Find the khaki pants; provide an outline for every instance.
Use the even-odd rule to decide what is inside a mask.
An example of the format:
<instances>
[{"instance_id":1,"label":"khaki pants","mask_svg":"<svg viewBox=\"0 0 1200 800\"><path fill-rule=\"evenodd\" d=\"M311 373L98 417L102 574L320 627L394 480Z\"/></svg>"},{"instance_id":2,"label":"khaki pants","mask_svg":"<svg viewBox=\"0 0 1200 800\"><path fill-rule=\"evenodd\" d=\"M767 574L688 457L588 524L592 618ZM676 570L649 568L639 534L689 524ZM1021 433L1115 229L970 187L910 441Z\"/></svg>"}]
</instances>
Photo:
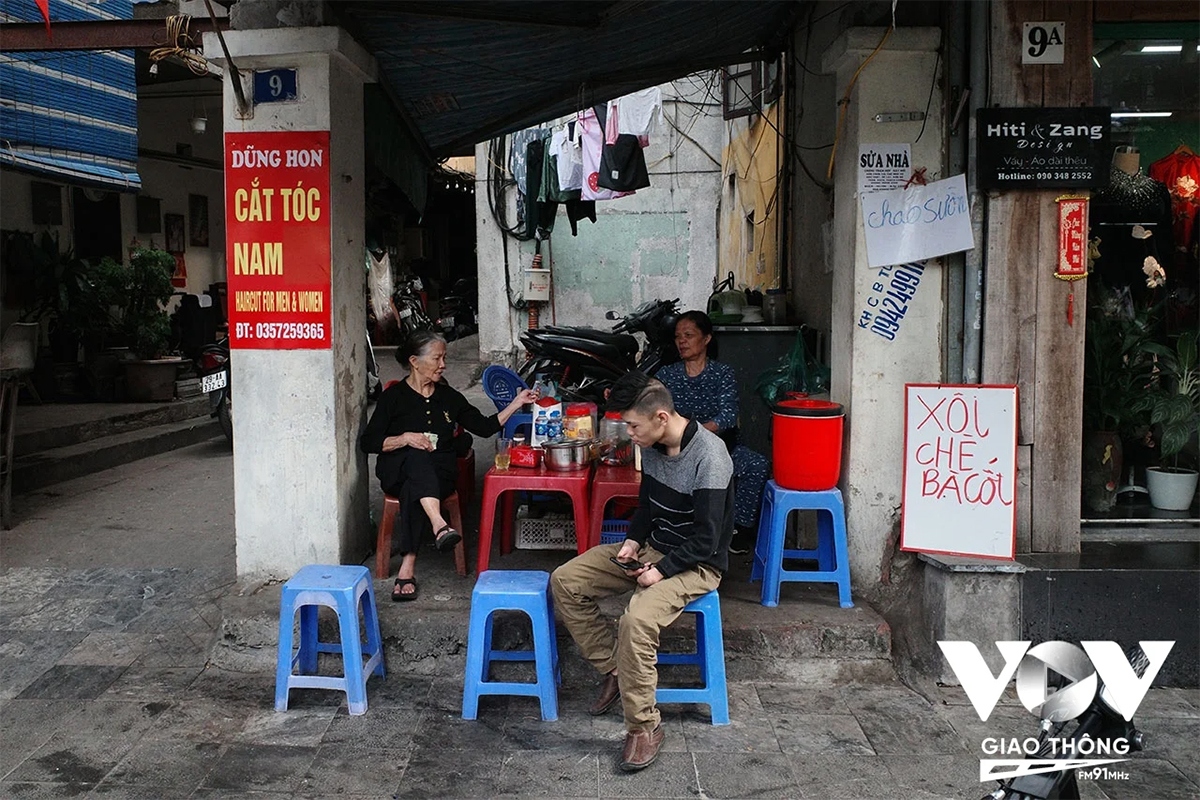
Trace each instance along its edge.
<instances>
[{"instance_id":1,"label":"khaki pants","mask_svg":"<svg viewBox=\"0 0 1200 800\"><path fill-rule=\"evenodd\" d=\"M710 565L698 565L647 588L639 587L635 580L609 560L619 552L621 544L595 546L555 570L550 581L556 610L584 655L603 675L617 669L626 726L629 731L652 730L659 724L660 716L655 701L657 682L656 660L661 629L675 621L689 602L717 588L722 574ZM615 641L610 627L599 611L596 599L624 593L631 590L633 594L620 620ZM643 563L656 563L664 555L645 545L638 554Z\"/></svg>"}]
</instances>

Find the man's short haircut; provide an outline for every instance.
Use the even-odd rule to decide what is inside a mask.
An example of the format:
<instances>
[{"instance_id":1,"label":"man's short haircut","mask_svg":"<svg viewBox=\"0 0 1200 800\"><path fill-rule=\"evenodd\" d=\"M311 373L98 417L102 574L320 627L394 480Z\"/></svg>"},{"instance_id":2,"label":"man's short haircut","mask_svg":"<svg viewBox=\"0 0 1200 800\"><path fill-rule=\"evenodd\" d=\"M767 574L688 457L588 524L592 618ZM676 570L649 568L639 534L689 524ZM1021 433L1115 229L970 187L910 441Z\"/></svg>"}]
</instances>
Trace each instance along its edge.
<instances>
[{"instance_id":1,"label":"man's short haircut","mask_svg":"<svg viewBox=\"0 0 1200 800\"><path fill-rule=\"evenodd\" d=\"M651 416L658 411L663 410L674 414L675 405L669 390L663 383L640 372L635 371L624 375L614 383L609 398L607 407L609 411L623 412L629 410L633 410L644 416Z\"/></svg>"}]
</instances>

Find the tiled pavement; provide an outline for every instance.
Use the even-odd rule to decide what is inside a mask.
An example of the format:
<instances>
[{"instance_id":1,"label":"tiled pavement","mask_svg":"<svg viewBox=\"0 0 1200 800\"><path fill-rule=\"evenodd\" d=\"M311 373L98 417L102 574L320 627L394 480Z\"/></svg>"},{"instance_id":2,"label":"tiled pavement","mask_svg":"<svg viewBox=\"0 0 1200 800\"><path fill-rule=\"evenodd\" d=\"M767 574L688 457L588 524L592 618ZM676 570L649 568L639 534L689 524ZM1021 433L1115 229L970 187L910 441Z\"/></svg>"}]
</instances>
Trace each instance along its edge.
<instances>
[{"instance_id":1,"label":"tiled pavement","mask_svg":"<svg viewBox=\"0 0 1200 800\"><path fill-rule=\"evenodd\" d=\"M979 743L984 736L1028 736L1037 722L1009 697L986 724L980 722L959 689L940 689L933 702L898 684L825 687L755 683L730 684L733 725L714 729L701 711L667 705L663 712L668 736L658 762L643 773L626 776L615 767L623 731L618 712L595 720L585 713L596 685L562 687L559 722L543 723L533 699L484 698L478 722L460 720L461 676L406 678L402 664L390 664L390 678L370 681L368 714L351 718L338 693L294 691L290 710L280 715L273 711L273 674L227 672L205 664L219 620L217 597L230 589L216 571L24 568L0 570L0 797L219 798L433 797L672 798L776 797L789 798L892 798L981 797L986 789L976 781ZM1138 714L1149 751L1126 766L1131 779L1085 784L1085 798L1200 798L1200 690L1155 689Z\"/></svg>"}]
</instances>

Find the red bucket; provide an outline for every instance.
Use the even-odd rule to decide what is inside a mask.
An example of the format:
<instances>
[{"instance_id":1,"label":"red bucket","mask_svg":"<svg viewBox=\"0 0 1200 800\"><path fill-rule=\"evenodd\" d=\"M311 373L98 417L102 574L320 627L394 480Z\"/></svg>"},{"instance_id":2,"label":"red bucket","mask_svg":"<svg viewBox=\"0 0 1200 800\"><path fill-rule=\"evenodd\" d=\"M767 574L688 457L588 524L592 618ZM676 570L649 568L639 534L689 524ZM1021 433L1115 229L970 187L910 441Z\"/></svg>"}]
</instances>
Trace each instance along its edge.
<instances>
[{"instance_id":1,"label":"red bucket","mask_svg":"<svg viewBox=\"0 0 1200 800\"><path fill-rule=\"evenodd\" d=\"M840 476L844 415L843 406L827 401L804 399L789 399L778 402L773 408L773 476L780 487L799 491L819 491L835 488Z\"/></svg>"}]
</instances>

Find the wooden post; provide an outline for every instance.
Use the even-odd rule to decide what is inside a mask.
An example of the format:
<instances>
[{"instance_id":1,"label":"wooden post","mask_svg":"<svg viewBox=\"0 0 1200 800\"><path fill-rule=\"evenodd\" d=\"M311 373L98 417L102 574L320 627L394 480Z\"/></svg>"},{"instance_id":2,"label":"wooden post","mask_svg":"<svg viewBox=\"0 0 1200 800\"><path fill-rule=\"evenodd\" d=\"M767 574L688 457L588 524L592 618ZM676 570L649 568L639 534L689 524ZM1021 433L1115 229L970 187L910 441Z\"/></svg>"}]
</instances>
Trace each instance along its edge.
<instances>
[{"instance_id":1,"label":"wooden post","mask_svg":"<svg viewBox=\"0 0 1200 800\"><path fill-rule=\"evenodd\" d=\"M1015 383L1020 387L1019 444L1028 451L1028 475L1018 483L1018 548L1035 552L1075 552L1079 551L1083 367L1086 312L1086 282L1066 283L1053 278L1057 247L1058 208L1055 199L1063 191L1016 191L994 192L989 205L982 374L984 383ZM1000 0L992 5L991 103L1004 107L1059 107L1091 105L1092 4L1059 0ZM1062 65L1033 66L1020 64L1024 22L1065 20L1065 59ZM1068 325L1066 312L1068 295L1074 289L1074 325Z\"/></svg>"}]
</instances>

